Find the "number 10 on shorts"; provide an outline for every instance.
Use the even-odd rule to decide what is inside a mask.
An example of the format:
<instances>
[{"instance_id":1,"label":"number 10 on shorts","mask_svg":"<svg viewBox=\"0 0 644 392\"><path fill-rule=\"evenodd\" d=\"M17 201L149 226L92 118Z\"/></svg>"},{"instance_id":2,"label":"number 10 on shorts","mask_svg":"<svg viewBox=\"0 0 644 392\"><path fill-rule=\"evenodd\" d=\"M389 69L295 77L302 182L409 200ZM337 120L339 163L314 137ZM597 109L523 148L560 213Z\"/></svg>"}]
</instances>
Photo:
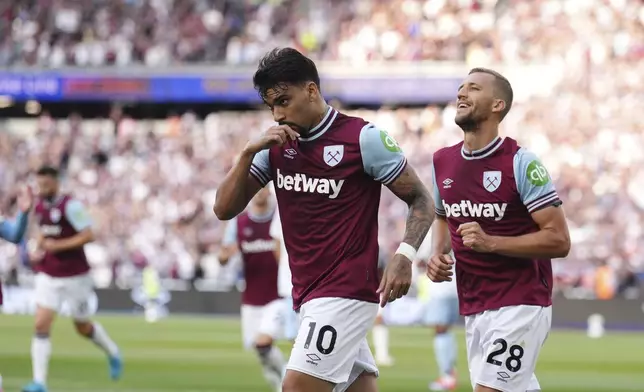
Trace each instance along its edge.
<instances>
[{"instance_id":1,"label":"number 10 on shorts","mask_svg":"<svg viewBox=\"0 0 644 392\"><path fill-rule=\"evenodd\" d=\"M330 354L334 350L337 338L337 333L336 329L329 325L324 325L317 330L317 338L315 341L315 347L319 353L326 355ZM310 322L307 337L304 344L304 349L310 349L310 346L316 333L317 322Z\"/></svg>"}]
</instances>

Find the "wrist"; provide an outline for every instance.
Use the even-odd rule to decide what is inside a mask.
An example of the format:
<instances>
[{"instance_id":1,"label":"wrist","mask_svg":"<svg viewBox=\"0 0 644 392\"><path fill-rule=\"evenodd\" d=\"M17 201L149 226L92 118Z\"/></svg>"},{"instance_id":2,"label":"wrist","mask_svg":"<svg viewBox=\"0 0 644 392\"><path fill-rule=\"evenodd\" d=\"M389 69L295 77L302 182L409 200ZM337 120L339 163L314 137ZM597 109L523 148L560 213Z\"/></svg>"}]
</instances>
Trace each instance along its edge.
<instances>
[{"instance_id":1,"label":"wrist","mask_svg":"<svg viewBox=\"0 0 644 392\"><path fill-rule=\"evenodd\" d=\"M502 237L496 236L489 236L489 253L498 253L499 246L499 242L500 242Z\"/></svg>"},{"instance_id":2,"label":"wrist","mask_svg":"<svg viewBox=\"0 0 644 392\"><path fill-rule=\"evenodd\" d=\"M399 254L406 257L409 261L413 263L414 260L416 259L417 251L413 246L407 243L403 242L401 242L401 243L395 253L395 254Z\"/></svg>"},{"instance_id":3,"label":"wrist","mask_svg":"<svg viewBox=\"0 0 644 392\"><path fill-rule=\"evenodd\" d=\"M252 159L259 151L255 151L253 148L253 147L249 141L243 149L240 155L240 158L243 157Z\"/></svg>"}]
</instances>

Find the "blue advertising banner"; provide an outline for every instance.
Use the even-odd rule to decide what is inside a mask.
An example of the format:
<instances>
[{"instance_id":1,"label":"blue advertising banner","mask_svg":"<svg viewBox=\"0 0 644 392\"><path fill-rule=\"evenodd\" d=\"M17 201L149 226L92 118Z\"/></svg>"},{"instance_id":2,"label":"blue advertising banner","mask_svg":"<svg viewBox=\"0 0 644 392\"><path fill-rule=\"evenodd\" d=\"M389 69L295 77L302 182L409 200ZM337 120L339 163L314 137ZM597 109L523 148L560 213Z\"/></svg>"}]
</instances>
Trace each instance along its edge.
<instances>
[{"instance_id":1,"label":"blue advertising banner","mask_svg":"<svg viewBox=\"0 0 644 392\"><path fill-rule=\"evenodd\" d=\"M74 70L54 72L7 72L0 71L0 96L5 96L17 101L36 100L44 102L85 101L129 101L152 102L239 103L262 103L253 87L251 70L233 70L225 68L200 72L171 70L167 72L139 71L118 72L111 70L105 72ZM385 68L380 72L369 72L361 75L356 72L322 72L322 90L327 99L337 99L344 103L379 104L420 104L441 103L453 100L462 77L448 74L434 73L429 70L406 72L387 72Z\"/></svg>"}]
</instances>

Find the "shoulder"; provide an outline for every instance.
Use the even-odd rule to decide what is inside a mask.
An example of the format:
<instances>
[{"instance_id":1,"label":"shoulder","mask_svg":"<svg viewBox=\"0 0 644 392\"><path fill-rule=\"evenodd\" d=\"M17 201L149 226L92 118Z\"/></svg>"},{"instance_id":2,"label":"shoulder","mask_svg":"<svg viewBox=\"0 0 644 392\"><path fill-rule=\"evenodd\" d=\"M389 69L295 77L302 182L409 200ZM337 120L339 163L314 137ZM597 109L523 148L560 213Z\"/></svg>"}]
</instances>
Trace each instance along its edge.
<instances>
[{"instance_id":1,"label":"shoulder","mask_svg":"<svg viewBox=\"0 0 644 392\"><path fill-rule=\"evenodd\" d=\"M508 155L512 155L513 162L515 169L528 169L529 166L541 166L540 160L536 154L530 150L517 144L513 151L508 151Z\"/></svg>"},{"instance_id":2,"label":"shoulder","mask_svg":"<svg viewBox=\"0 0 644 392\"><path fill-rule=\"evenodd\" d=\"M392 152L400 152L400 147L394 138L389 134L387 130L372 123L361 119L362 120L358 125L361 127L358 129L359 141L362 149L375 147L382 148L383 145L388 150Z\"/></svg>"},{"instance_id":3,"label":"shoulder","mask_svg":"<svg viewBox=\"0 0 644 392\"><path fill-rule=\"evenodd\" d=\"M434 152L433 157L433 162L436 163L445 160L452 160L455 154L460 156L460 152L462 148L463 143L462 141L458 143L448 147L444 147Z\"/></svg>"},{"instance_id":4,"label":"shoulder","mask_svg":"<svg viewBox=\"0 0 644 392\"><path fill-rule=\"evenodd\" d=\"M363 127L369 123L368 121L360 117L352 116L339 112L334 122L335 127L340 128L344 131L360 133Z\"/></svg>"},{"instance_id":5,"label":"shoulder","mask_svg":"<svg viewBox=\"0 0 644 392\"><path fill-rule=\"evenodd\" d=\"M359 143L364 129L370 123L363 118L347 115L339 112L333 124L336 132L333 134L333 138L341 137L346 143Z\"/></svg>"},{"instance_id":6,"label":"shoulder","mask_svg":"<svg viewBox=\"0 0 644 392\"><path fill-rule=\"evenodd\" d=\"M65 195L61 204L63 205L66 210L70 210L70 209L74 210L83 209L85 208L85 204L80 200L76 198L71 195Z\"/></svg>"}]
</instances>

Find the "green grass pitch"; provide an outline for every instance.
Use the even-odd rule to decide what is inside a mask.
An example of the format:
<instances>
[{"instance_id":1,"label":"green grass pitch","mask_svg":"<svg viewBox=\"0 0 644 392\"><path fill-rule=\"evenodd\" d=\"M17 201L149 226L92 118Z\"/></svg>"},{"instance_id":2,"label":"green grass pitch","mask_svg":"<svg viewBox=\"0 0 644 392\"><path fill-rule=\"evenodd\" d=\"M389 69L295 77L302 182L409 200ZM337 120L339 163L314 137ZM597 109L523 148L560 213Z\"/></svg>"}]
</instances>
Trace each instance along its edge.
<instances>
[{"instance_id":1,"label":"green grass pitch","mask_svg":"<svg viewBox=\"0 0 644 392\"><path fill-rule=\"evenodd\" d=\"M108 379L106 359L98 349L75 335L68 320L58 319L53 335L53 352L50 369L49 384L51 392L254 392L271 392L262 379L259 367L253 354L241 350L239 321L233 319L172 317L150 325L141 318L129 316L102 316L98 318L121 347L125 360L125 376L120 382L114 383ZM537 370L544 392L583 392L596 391L607 392L644 391L644 334L628 333L609 333L602 339L589 339L582 332L564 331L553 331L541 355ZM428 382L435 374L431 333L427 328L391 328L392 355L397 359L394 367L381 369L380 390L386 392L426 391ZM30 353L31 318L23 316L0 316L0 373L3 377L5 392L17 392L31 377ZM462 333L459 329L459 391L470 391ZM288 343L280 345L288 353Z\"/></svg>"}]
</instances>

